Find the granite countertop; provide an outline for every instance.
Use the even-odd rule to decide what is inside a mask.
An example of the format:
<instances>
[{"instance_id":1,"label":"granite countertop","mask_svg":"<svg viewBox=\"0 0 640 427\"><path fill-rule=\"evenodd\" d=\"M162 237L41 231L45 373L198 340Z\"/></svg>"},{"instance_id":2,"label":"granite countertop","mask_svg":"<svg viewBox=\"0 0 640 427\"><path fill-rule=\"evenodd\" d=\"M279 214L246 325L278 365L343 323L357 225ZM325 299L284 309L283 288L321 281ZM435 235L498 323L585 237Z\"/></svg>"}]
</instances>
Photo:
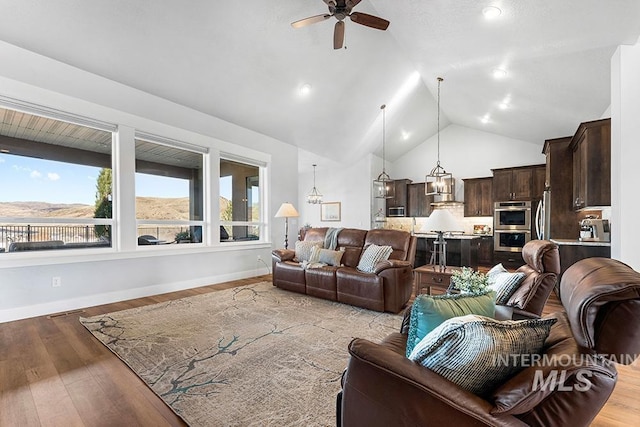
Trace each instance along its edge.
<instances>
[{"instance_id":1,"label":"granite countertop","mask_svg":"<svg viewBox=\"0 0 640 427\"><path fill-rule=\"evenodd\" d=\"M602 246L604 247L611 246L611 242L599 241L581 241L577 239L555 239L551 238L550 241L559 245L583 246Z\"/></svg>"},{"instance_id":2,"label":"granite countertop","mask_svg":"<svg viewBox=\"0 0 640 427\"><path fill-rule=\"evenodd\" d=\"M445 232L444 237L446 239L469 240L479 238L481 237L481 235L463 234L457 234L449 235ZM437 233L415 233L415 236L419 238L437 238Z\"/></svg>"}]
</instances>

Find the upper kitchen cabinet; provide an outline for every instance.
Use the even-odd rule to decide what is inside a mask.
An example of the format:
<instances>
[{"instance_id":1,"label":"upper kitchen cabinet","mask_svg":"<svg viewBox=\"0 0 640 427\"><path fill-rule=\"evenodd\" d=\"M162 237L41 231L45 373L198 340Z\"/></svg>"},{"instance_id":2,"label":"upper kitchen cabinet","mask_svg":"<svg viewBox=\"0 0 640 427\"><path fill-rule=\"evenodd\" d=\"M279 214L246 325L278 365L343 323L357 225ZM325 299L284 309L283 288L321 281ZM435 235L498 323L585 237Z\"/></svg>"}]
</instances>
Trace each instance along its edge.
<instances>
[{"instance_id":1,"label":"upper kitchen cabinet","mask_svg":"<svg viewBox=\"0 0 640 427\"><path fill-rule=\"evenodd\" d=\"M493 216L493 178L489 177L483 178L463 179L464 183L464 217L475 216Z\"/></svg>"},{"instance_id":2,"label":"upper kitchen cabinet","mask_svg":"<svg viewBox=\"0 0 640 427\"><path fill-rule=\"evenodd\" d=\"M569 147L572 137L567 137L551 139L545 141L543 151L546 157L546 181L550 187L550 193L549 206L551 215L553 219L549 225L549 237L553 238L570 239L575 239L579 232L579 226L573 203L572 170L567 166L572 164L573 154Z\"/></svg>"},{"instance_id":3,"label":"upper kitchen cabinet","mask_svg":"<svg viewBox=\"0 0 640 427\"><path fill-rule=\"evenodd\" d=\"M427 217L430 215L432 208L431 204L433 201L433 196L427 196L425 193L425 183L413 183L408 185L408 217Z\"/></svg>"},{"instance_id":4,"label":"upper kitchen cabinet","mask_svg":"<svg viewBox=\"0 0 640 427\"><path fill-rule=\"evenodd\" d=\"M392 183L394 186L394 197L386 200L387 216L407 216L408 209L408 187L412 181L408 179L401 179L397 180L393 180Z\"/></svg>"},{"instance_id":5,"label":"upper kitchen cabinet","mask_svg":"<svg viewBox=\"0 0 640 427\"><path fill-rule=\"evenodd\" d=\"M611 205L611 125L610 118L582 123L579 127L572 139L569 147L573 154L573 206L575 210Z\"/></svg>"},{"instance_id":6,"label":"upper kitchen cabinet","mask_svg":"<svg viewBox=\"0 0 640 427\"><path fill-rule=\"evenodd\" d=\"M493 200L498 201L521 200L530 200L540 198L544 189L545 169L546 165L533 165L528 166L498 169L493 169Z\"/></svg>"}]
</instances>

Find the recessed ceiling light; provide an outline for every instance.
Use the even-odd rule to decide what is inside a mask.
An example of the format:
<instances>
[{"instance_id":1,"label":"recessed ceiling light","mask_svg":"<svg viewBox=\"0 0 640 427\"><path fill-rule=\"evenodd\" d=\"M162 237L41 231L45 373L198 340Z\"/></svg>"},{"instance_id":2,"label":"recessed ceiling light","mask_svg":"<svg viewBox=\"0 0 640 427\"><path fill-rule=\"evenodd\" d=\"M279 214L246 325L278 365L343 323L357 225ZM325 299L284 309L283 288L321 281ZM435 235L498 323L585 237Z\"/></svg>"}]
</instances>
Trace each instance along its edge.
<instances>
[{"instance_id":1,"label":"recessed ceiling light","mask_svg":"<svg viewBox=\"0 0 640 427\"><path fill-rule=\"evenodd\" d=\"M492 19L496 18L500 16L502 12L498 7L492 6L487 6L489 7L485 7L482 11L483 14L486 19Z\"/></svg>"},{"instance_id":2,"label":"recessed ceiling light","mask_svg":"<svg viewBox=\"0 0 640 427\"><path fill-rule=\"evenodd\" d=\"M508 103L504 102L502 102L499 104L499 108L503 110L507 109L509 107Z\"/></svg>"},{"instance_id":3,"label":"recessed ceiling light","mask_svg":"<svg viewBox=\"0 0 640 427\"><path fill-rule=\"evenodd\" d=\"M481 122L484 124L485 124L489 123L490 119L490 118L489 114L487 114L481 118Z\"/></svg>"},{"instance_id":4,"label":"recessed ceiling light","mask_svg":"<svg viewBox=\"0 0 640 427\"><path fill-rule=\"evenodd\" d=\"M403 130L402 132L401 130L402 139L406 141L407 140L408 140L411 134L410 133Z\"/></svg>"},{"instance_id":5,"label":"recessed ceiling light","mask_svg":"<svg viewBox=\"0 0 640 427\"><path fill-rule=\"evenodd\" d=\"M507 71L501 68L495 68L492 70L492 74L494 78L499 79L506 77L507 73Z\"/></svg>"},{"instance_id":6,"label":"recessed ceiling light","mask_svg":"<svg viewBox=\"0 0 640 427\"><path fill-rule=\"evenodd\" d=\"M299 90L301 95L308 95L311 91L311 85L307 83L306 83L302 85Z\"/></svg>"}]
</instances>

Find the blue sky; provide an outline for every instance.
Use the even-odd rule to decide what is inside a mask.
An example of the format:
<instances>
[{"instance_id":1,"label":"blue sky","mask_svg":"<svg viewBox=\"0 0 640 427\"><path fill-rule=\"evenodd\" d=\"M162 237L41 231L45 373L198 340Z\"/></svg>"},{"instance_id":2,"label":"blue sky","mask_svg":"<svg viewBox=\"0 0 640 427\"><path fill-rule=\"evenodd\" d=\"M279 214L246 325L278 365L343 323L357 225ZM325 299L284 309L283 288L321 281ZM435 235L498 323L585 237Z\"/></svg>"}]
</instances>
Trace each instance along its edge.
<instances>
[{"instance_id":1,"label":"blue sky","mask_svg":"<svg viewBox=\"0 0 640 427\"><path fill-rule=\"evenodd\" d=\"M52 161L0 153L0 202L35 201L54 203L77 203L93 205L95 200L96 180L101 168ZM136 180L137 196L152 197L188 197L189 193L188 181L179 179L139 174L136 174Z\"/></svg>"}]
</instances>

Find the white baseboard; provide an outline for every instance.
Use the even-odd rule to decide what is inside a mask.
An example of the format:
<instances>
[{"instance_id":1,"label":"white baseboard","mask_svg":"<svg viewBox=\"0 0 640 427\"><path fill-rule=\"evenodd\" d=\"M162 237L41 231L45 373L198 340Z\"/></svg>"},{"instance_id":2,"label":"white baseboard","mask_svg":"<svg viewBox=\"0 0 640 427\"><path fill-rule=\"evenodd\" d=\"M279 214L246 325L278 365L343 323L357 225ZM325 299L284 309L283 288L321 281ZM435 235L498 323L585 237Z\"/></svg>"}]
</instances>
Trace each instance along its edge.
<instances>
[{"instance_id":1,"label":"white baseboard","mask_svg":"<svg viewBox=\"0 0 640 427\"><path fill-rule=\"evenodd\" d=\"M68 299L46 303L8 309L0 310L0 323L53 314L73 311L89 307L144 297L199 287L258 276L265 273L263 268L262 271L251 270L235 273L205 277L184 281L168 283L120 291L103 293L77 298Z\"/></svg>"}]
</instances>

